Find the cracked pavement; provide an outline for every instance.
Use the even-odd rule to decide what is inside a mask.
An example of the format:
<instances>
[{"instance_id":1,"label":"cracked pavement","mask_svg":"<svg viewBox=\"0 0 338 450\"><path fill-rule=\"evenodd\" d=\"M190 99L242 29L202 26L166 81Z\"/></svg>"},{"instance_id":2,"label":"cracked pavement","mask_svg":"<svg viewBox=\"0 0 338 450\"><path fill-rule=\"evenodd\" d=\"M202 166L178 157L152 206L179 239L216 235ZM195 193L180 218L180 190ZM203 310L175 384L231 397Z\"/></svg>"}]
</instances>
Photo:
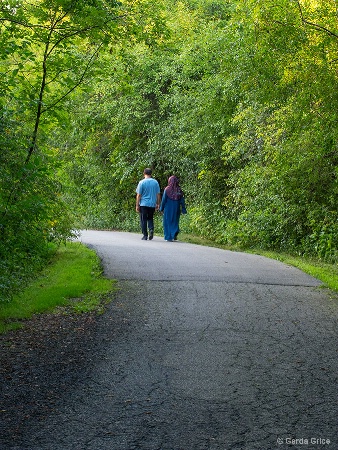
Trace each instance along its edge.
<instances>
[{"instance_id":1,"label":"cracked pavement","mask_svg":"<svg viewBox=\"0 0 338 450\"><path fill-rule=\"evenodd\" d=\"M46 343L41 355L51 355L52 371L45 362L44 371L49 374L43 382L46 393L35 399L35 403L46 412L40 415L36 407L26 420L21 417L20 428L10 434L10 419L7 420L1 448L15 450L263 450L290 448L295 449L338 449L337 416L337 298L317 280L290 266L259 256L176 242L166 242L156 235L153 241L141 241L138 234L88 230L83 232L80 240L97 251L103 262L106 275L119 280L119 288L106 312L82 329L81 340L69 340L68 351L79 354L65 366L59 341ZM28 392L34 393L33 380L26 383ZM52 386L55 393L51 407L50 394ZM79 332L77 327L67 333Z\"/></svg>"}]
</instances>

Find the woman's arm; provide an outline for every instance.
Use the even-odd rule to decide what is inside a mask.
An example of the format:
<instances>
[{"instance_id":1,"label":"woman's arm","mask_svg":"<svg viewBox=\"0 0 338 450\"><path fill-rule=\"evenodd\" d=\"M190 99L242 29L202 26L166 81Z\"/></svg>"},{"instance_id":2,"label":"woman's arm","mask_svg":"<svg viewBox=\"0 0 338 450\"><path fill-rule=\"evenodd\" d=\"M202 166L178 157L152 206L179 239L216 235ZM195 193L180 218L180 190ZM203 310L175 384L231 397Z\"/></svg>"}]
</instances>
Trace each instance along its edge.
<instances>
[{"instance_id":1,"label":"woman's arm","mask_svg":"<svg viewBox=\"0 0 338 450\"><path fill-rule=\"evenodd\" d=\"M166 191L164 189L164 192L162 198L161 204L159 210L159 211L163 211L166 203L167 199Z\"/></svg>"}]
</instances>

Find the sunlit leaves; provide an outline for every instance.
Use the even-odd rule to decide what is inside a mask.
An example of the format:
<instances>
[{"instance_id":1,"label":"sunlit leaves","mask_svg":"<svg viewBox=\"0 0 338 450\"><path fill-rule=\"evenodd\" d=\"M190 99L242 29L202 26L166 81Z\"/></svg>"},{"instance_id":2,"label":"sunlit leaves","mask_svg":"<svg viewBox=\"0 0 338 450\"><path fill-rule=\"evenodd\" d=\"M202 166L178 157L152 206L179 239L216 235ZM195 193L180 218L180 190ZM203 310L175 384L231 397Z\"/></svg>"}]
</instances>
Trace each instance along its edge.
<instances>
[{"instance_id":1,"label":"sunlit leaves","mask_svg":"<svg viewBox=\"0 0 338 450\"><path fill-rule=\"evenodd\" d=\"M239 134L226 139L224 149L224 162L232 169L229 179L230 190L225 201L231 223L223 232L231 240L236 239L237 225L241 230L241 240L245 237L259 245L290 249L311 253L307 234L322 228L321 221L330 223L332 234L336 208L331 199L337 196L337 179L332 169L337 166L337 133L336 129L337 91L337 74L333 62L338 57L335 37L336 19L333 2L293 2L247 1L244 6L238 5L237 13L252 11L253 17L247 16L246 33L243 50L240 55L240 68L242 79L240 86L243 99L233 120ZM330 234L325 226L325 234L331 243L331 252L325 253L326 257L335 257ZM327 196L324 192L334 192L334 196ZM325 246L323 237L319 249ZM314 223L313 216L319 221Z\"/></svg>"},{"instance_id":2,"label":"sunlit leaves","mask_svg":"<svg viewBox=\"0 0 338 450\"><path fill-rule=\"evenodd\" d=\"M57 126L64 127L67 116L60 111L66 98L93 73L100 48L109 41L110 34L114 31L120 12L120 3L100 1L37 0L29 1L1 2L0 11L0 141L2 150L0 160L0 258L4 265L4 276L9 278L18 277L18 271L24 273L30 261L32 266L44 253L49 240L58 240L70 236L73 223L63 200L61 183L57 179L57 161L47 147L56 144L51 140Z\"/></svg>"},{"instance_id":3,"label":"sunlit leaves","mask_svg":"<svg viewBox=\"0 0 338 450\"><path fill-rule=\"evenodd\" d=\"M39 132L39 145L49 142L60 151L66 165L67 194L88 223L107 225L133 208L135 186L145 165L151 165L163 188L169 173L179 174L190 205L190 219L198 231L221 240L308 252L315 248L327 257L334 257L335 241L333 237L337 192L337 113L338 108L337 69L337 10L335 1L285 0L248 0L244 1L188 0L181 1L125 0L115 3L98 0L86 1L54 0L22 3L22 8L2 10L1 37L0 83L4 138L8 143L17 132L21 147L26 146L28 126L39 104L43 124ZM61 112L66 103L68 112Z\"/></svg>"}]
</instances>

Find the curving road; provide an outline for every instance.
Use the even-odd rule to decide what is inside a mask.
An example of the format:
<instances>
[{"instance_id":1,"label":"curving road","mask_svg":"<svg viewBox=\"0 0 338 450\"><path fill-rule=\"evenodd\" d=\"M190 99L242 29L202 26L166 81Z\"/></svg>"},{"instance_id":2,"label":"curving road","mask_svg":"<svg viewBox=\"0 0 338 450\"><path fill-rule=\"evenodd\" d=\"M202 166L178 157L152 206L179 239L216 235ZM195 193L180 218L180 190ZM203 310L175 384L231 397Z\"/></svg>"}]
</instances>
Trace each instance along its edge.
<instances>
[{"instance_id":1,"label":"curving road","mask_svg":"<svg viewBox=\"0 0 338 450\"><path fill-rule=\"evenodd\" d=\"M99 319L90 341L85 337L87 367L83 374L60 398L54 410L25 435L25 441L7 448L26 450L208 450L338 449L337 418L337 302L326 289L321 289L319 281L294 268L263 257L178 242L167 242L157 236L151 241L142 241L137 234L102 231L83 231L80 240L97 251L103 262L106 275L119 280L119 289L107 312Z\"/></svg>"}]
</instances>

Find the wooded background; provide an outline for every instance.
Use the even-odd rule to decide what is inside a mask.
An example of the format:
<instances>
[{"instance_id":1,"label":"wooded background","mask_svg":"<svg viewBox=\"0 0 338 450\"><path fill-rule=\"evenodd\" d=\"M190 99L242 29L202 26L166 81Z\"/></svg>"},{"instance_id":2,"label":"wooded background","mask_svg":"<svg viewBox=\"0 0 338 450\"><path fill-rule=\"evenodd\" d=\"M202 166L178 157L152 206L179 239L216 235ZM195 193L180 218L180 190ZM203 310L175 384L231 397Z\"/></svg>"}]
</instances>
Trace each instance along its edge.
<instances>
[{"instance_id":1,"label":"wooded background","mask_svg":"<svg viewBox=\"0 0 338 450\"><path fill-rule=\"evenodd\" d=\"M184 190L189 214L183 224L184 230L227 244L276 250L314 257L333 263L338 261L337 183L338 167L337 133L338 89L338 3L334 0L185 0L181 1L167 0L1 0L0 14L0 297L5 300L45 263L56 243L71 237L76 229L90 227L138 231L139 227L135 206L135 189L145 167L151 166L163 190L170 175L178 175Z\"/></svg>"}]
</instances>

